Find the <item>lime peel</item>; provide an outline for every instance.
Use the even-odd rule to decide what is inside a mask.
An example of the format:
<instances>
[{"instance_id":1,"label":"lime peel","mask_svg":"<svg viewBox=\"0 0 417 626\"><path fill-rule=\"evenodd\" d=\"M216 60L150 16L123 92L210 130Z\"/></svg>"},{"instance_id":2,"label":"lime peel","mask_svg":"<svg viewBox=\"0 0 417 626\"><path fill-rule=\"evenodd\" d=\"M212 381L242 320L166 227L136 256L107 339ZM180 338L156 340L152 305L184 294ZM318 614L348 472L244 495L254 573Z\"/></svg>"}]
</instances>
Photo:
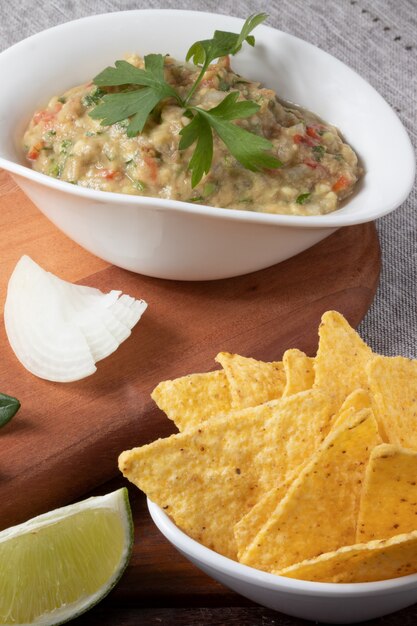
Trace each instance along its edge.
<instances>
[{"instance_id":1,"label":"lime peel","mask_svg":"<svg viewBox=\"0 0 417 626\"><path fill-rule=\"evenodd\" d=\"M0 625L5 626L50 626L60 624L76 617L93 606L109 593L121 576L129 561L133 544L133 525L127 490L124 488L103 496L95 497L52 511L0 532Z\"/></svg>"}]
</instances>

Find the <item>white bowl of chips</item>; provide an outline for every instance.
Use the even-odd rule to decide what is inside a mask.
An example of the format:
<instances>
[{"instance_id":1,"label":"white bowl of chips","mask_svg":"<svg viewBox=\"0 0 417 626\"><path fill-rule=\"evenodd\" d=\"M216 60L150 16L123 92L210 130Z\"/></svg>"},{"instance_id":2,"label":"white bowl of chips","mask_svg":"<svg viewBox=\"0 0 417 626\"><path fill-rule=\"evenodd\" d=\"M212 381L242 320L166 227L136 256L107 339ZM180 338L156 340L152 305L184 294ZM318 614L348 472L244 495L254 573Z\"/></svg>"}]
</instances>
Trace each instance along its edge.
<instances>
[{"instance_id":1,"label":"white bowl of chips","mask_svg":"<svg viewBox=\"0 0 417 626\"><path fill-rule=\"evenodd\" d=\"M417 574L393 579L375 582L346 584L324 583L296 580L263 572L234 561L219 554L195 541L178 528L164 511L148 499L148 508L154 522L160 531L178 551L211 577L238 593L263 606L290 615L308 620L329 623L354 623L376 618L396 611L411 605L417 601Z\"/></svg>"},{"instance_id":2,"label":"white bowl of chips","mask_svg":"<svg viewBox=\"0 0 417 626\"><path fill-rule=\"evenodd\" d=\"M239 355L222 352L215 357L224 369L161 382L151 394L156 403L177 426L179 433L121 453L118 465L125 476L147 494L152 518L166 537L200 568L236 591L264 605L303 618L333 623L350 623L381 616L417 601L417 436L415 427L417 396L417 362L406 358L375 355L339 313L332 311L324 313L319 330L319 347L314 359L295 349L286 350L281 361L264 362Z\"/></svg>"}]
</instances>

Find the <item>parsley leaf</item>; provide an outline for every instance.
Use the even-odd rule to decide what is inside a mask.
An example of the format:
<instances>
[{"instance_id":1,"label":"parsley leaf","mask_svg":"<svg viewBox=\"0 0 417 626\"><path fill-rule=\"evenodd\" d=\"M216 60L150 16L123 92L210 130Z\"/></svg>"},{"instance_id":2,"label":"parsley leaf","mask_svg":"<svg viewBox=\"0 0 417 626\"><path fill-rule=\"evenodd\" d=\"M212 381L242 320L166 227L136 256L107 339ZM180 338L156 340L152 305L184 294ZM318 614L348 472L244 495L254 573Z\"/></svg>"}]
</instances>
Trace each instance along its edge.
<instances>
[{"instance_id":1,"label":"parsley leaf","mask_svg":"<svg viewBox=\"0 0 417 626\"><path fill-rule=\"evenodd\" d=\"M254 114L259 110L260 106L252 101L242 101L236 102L240 94L237 90L229 94L215 107L205 112L224 120L230 120L246 118ZM193 110L198 109L198 107L194 107Z\"/></svg>"},{"instance_id":2,"label":"parsley leaf","mask_svg":"<svg viewBox=\"0 0 417 626\"><path fill-rule=\"evenodd\" d=\"M214 60L218 58L229 54L234 55L240 50L245 40L253 47L255 43L255 38L249 33L267 18L267 14L261 13L252 15L248 17L243 26L240 34L216 30L212 39L198 41L193 44L188 51L186 57L186 61L192 60L195 65L202 65L207 66Z\"/></svg>"},{"instance_id":3,"label":"parsley leaf","mask_svg":"<svg viewBox=\"0 0 417 626\"><path fill-rule=\"evenodd\" d=\"M197 141L196 147L189 164L189 168L192 172L192 176L191 183L193 188L197 185L205 174L209 172L211 166L213 154L213 139L211 127L206 118L198 111L190 123L180 132L181 138L179 148L184 149L188 147Z\"/></svg>"},{"instance_id":4,"label":"parsley leaf","mask_svg":"<svg viewBox=\"0 0 417 626\"><path fill-rule=\"evenodd\" d=\"M233 54L240 50L241 47L245 40L252 48L255 44L255 38L251 35L248 34L264 21L267 19L268 15L265 13L251 15L245 22L241 32L236 43L236 48Z\"/></svg>"},{"instance_id":5,"label":"parsley leaf","mask_svg":"<svg viewBox=\"0 0 417 626\"><path fill-rule=\"evenodd\" d=\"M191 105L191 99L211 62L219 57L236 54L245 42L253 46L256 39L249 33L268 17L265 13L251 15L245 22L239 34L216 30L212 39L198 41L190 47L185 60L192 59L195 65L201 65L200 73L183 99L171 85L165 81L164 70L164 57L160 54L151 54L144 57L145 69L140 69L125 61L120 60L115 62L115 67L108 67L95 77L93 82L99 89L109 87L120 87L121 91L100 96L99 104L89 114L92 118L101 120L101 125L110 125L124 121L127 125L127 135L132 138L142 131L150 114L160 102L168 98L174 98L183 111L183 115L191 119L190 123L180 132L181 137L179 147L182 150L196 144L189 166L192 173L191 179L192 187L196 186L210 169L213 157L213 132L216 132L232 154L244 167L254 171L264 168L274 168L282 166L281 161L266 152L273 147L271 142L236 125L233 121L246 118L256 113L259 109L259 105L251 101L238 101L239 92L230 92L220 104L209 110Z\"/></svg>"},{"instance_id":6,"label":"parsley leaf","mask_svg":"<svg viewBox=\"0 0 417 626\"><path fill-rule=\"evenodd\" d=\"M243 43L246 41L253 47L255 43L255 39L250 33L253 29L267 18L267 14L262 13L249 16L243 26L240 34L237 34L224 31L215 31L214 35L212 39L198 41L193 44L188 51L186 57L186 61L192 60L195 65L202 65L200 73L197 79L191 88L185 99L184 103L187 104L190 100L208 67L213 60L223 56L236 54L241 48Z\"/></svg>"},{"instance_id":7,"label":"parsley leaf","mask_svg":"<svg viewBox=\"0 0 417 626\"><path fill-rule=\"evenodd\" d=\"M144 57L145 65L145 70L138 69L126 61L116 61L115 68L109 67L99 74L93 81L96 85L104 87L112 86L133 85L140 86L136 90L108 94L103 97L100 105L93 109L89 114L94 119L101 119L101 125L110 125L133 116L127 128L127 135L132 138L142 131L149 115L160 101L170 97L179 98L175 90L164 79L164 57L159 54L152 54Z\"/></svg>"},{"instance_id":8,"label":"parsley leaf","mask_svg":"<svg viewBox=\"0 0 417 626\"><path fill-rule=\"evenodd\" d=\"M147 86L153 88L159 88L162 84L170 89L174 98L177 95L174 89L165 82L164 75L164 57L160 54L151 54L144 57L145 69L139 69L127 61L121 60L115 62L115 67L108 67L95 77L93 81L95 85L102 87L129 85L134 85Z\"/></svg>"},{"instance_id":9,"label":"parsley leaf","mask_svg":"<svg viewBox=\"0 0 417 626\"><path fill-rule=\"evenodd\" d=\"M209 123L216 131L219 136L226 145L233 156L246 168L250 170L255 171L265 168L276 168L282 166L282 163L272 155L265 152L273 147L270 141L264 138L249 132L242 128L230 122L219 119L214 116L208 116Z\"/></svg>"},{"instance_id":10,"label":"parsley leaf","mask_svg":"<svg viewBox=\"0 0 417 626\"><path fill-rule=\"evenodd\" d=\"M243 101L237 102L239 92L232 92L217 106L207 111L198 107L189 107L195 114L193 121L180 132L181 137L180 149L184 149L197 142L189 167L192 171L192 187L197 186L204 174L208 172L211 166L213 151L213 143L212 130L214 130L225 144L233 156L246 168L254 171L264 168L274 168L279 167L283 164L272 155L265 152L273 147L268 140L252 133L232 123L232 120L245 118L251 116L259 110L260 106L251 101ZM200 141L200 136L204 131L204 141Z\"/></svg>"}]
</instances>

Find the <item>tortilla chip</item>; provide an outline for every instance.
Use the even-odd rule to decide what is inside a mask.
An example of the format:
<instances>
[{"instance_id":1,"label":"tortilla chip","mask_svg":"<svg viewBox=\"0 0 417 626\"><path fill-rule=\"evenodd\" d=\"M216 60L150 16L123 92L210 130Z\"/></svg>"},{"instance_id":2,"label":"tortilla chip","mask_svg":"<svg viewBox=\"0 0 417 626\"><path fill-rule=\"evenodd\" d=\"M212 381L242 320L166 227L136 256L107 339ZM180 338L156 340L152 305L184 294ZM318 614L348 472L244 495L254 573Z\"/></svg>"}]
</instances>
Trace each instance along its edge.
<instances>
[{"instance_id":1,"label":"tortilla chip","mask_svg":"<svg viewBox=\"0 0 417 626\"><path fill-rule=\"evenodd\" d=\"M356 414L329 435L293 483L271 517L241 557L242 562L253 567L268 571L279 570L293 564L354 542L362 481L371 449L380 442L376 421L370 409L364 409Z\"/></svg>"},{"instance_id":2,"label":"tortilla chip","mask_svg":"<svg viewBox=\"0 0 417 626\"><path fill-rule=\"evenodd\" d=\"M259 502L235 525L234 531L239 559L274 512L280 502L286 494L292 482L301 471L304 466L309 462L309 458L297 468L293 475L288 478L285 482L273 488L263 496ZM331 431L334 430L363 408L370 408L370 401L369 394L363 390L356 390L346 399L331 426Z\"/></svg>"},{"instance_id":3,"label":"tortilla chip","mask_svg":"<svg viewBox=\"0 0 417 626\"><path fill-rule=\"evenodd\" d=\"M350 394L344 401L337 414L332 425L332 430L335 429L353 414L365 408L371 408L371 400L368 392L362 389L357 389Z\"/></svg>"},{"instance_id":4,"label":"tortilla chip","mask_svg":"<svg viewBox=\"0 0 417 626\"><path fill-rule=\"evenodd\" d=\"M347 396L358 388L368 389L368 381L365 368L372 356L372 351L352 328L341 314L334 311L328 311L323 315L319 330L319 346L314 365L315 371L315 380L314 387L325 390L330 394L333 399L335 409L339 408Z\"/></svg>"},{"instance_id":5,"label":"tortilla chip","mask_svg":"<svg viewBox=\"0 0 417 626\"><path fill-rule=\"evenodd\" d=\"M225 373L220 370L207 373L189 375L173 380L163 381L154 389L151 396L160 409L164 411L169 419L173 420L180 431L192 428L212 417L231 410L231 399L229 385Z\"/></svg>"},{"instance_id":6,"label":"tortilla chip","mask_svg":"<svg viewBox=\"0 0 417 626\"><path fill-rule=\"evenodd\" d=\"M376 356L367 366L369 384L373 399L373 406L376 418L379 423L383 439L389 443L417 450L417 361L401 357L392 357Z\"/></svg>"},{"instance_id":7,"label":"tortilla chip","mask_svg":"<svg viewBox=\"0 0 417 626\"><path fill-rule=\"evenodd\" d=\"M314 359L309 357L303 352L297 349L290 349L285 352L283 356L283 364L286 380L286 385L283 394L283 398L311 388L314 383Z\"/></svg>"},{"instance_id":8,"label":"tortilla chip","mask_svg":"<svg viewBox=\"0 0 417 626\"><path fill-rule=\"evenodd\" d=\"M388 444L381 444L372 451L369 463L366 472L360 504L356 541L360 542L378 539L387 539L393 536L417 530L417 453L413 451Z\"/></svg>"},{"instance_id":9,"label":"tortilla chip","mask_svg":"<svg viewBox=\"0 0 417 626\"><path fill-rule=\"evenodd\" d=\"M220 553L235 559L237 552L233 531L234 526L273 485L285 480L303 460L316 450L330 426L331 412L326 396L317 390L310 390L282 400L272 413L268 405L254 408L245 415L215 417L195 429L156 441L149 445L123 452L119 458L119 466L124 475L141 489L171 516L177 525L193 538Z\"/></svg>"},{"instance_id":10,"label":"tortilla chip","mask_svg":"<svg viewBox=\"0 0 417 626\"><path fill-rule=\"evenodd\" d=\"M348 546L343 547L336 551L323 554L316 558L302 562L273 573L291 578L311 581L339 583L355 583L376 581L405 576L417 572L417 530L407 534L397 535L387 540L375 540L368 543Z\"/></svg>"},{"instance_id":11,"label":"tortilla chip","mask_svg":"<svg viewBox=\"0 0 417 626\"><path fill-rule=\"evenodd\" d=\"M257 535L260 530L266 523L280 502L286 494L294 478L292 477L267 492L255 505L234 527L234 533L237 549L237 555L239 560L248 547Z\"/></svg>"},{"instance_id":12,"label":"tortilla chip","mask_svg":"<svg viewBox=\"0 0 417 626\"><path fill-rule=\"evenodd\" d=\"M230 354L226 352L221 352L216 357L216 361L220 363L224 369L230 386L232 408L237 409L255 406L271 400L281 398L285 385L285 374L282 362L264 362L234 354Z\"/></svg>"}]
</instances>

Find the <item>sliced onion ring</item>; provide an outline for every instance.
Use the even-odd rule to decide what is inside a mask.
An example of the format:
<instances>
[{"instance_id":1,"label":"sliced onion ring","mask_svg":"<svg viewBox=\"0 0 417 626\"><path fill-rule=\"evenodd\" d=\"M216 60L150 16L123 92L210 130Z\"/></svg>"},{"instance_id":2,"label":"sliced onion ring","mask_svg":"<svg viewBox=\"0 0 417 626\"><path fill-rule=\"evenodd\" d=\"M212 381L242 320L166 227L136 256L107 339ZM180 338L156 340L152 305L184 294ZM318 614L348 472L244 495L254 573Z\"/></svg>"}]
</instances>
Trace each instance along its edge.
<instances>
[{"instance_id":1,"label":"sliced onion ring","mask_svg":"<svg viewBox=\"0 0 417 626\"><path fill-rule=\"evenodd\" d=\"M44 270L29 257L25 255L18 262L9 280L4 316L7 337L16 356L25 368L38 377L55 382L72 382L90 375L96 371L95 363L113 353L122 342L130 336L133 327L147 308L146 302L124 295L119 291L112 291L106 294L95 288L69 283Z\"/></svg>"}]
</instances>

